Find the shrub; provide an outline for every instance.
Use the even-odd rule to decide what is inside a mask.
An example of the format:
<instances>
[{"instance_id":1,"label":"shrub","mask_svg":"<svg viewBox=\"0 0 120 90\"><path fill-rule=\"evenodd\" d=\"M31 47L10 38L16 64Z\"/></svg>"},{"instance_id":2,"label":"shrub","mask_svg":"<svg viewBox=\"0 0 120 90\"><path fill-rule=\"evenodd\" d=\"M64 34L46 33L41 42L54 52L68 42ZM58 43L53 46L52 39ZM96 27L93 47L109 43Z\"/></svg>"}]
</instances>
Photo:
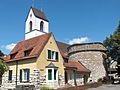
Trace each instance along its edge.
<instances>
[{"instance_id":1,"label":"shrub","mask_svg":"<svg viewBox=\"0 0 120 90\"><path fill-rule=\"evenodd\" d=\"M99 77L98 82L102 82L103 80L104 79L100 78Z\"/></svg>"},{"instance_id":2,"label":"shrub","mask_svg":"<svg viewBox=\"0 0 120 90\"><path fill-rule=\"evenodd\" d=\"M102 82L104 84L110 84L111 82L109 78L107 77L102 77L104 78L100 78L99 77L98 82Z\"/></svg>"},{"instance_id":3,"label":"shrub","mask_svg":"<svg viewBox=\"0 0 120 90\"><path fill-rule=\"evenodd\" d=\"M47 87L41 87L40 90L54 90L54 89Z\"/></svg>"}]
</instances>

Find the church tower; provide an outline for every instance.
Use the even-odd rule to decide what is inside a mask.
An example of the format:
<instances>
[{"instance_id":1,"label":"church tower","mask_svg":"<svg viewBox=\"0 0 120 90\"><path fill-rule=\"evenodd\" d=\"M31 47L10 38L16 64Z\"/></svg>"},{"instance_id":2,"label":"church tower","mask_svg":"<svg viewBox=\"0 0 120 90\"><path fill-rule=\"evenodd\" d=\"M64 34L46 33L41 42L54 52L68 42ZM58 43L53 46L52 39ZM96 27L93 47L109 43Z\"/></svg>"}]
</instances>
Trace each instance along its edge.
<instances>
[{"instance_id":1,"label":"church tower","mask_svg":"<svg viewBox=\"0 0 120 90\"><path fill-rule=\"evenodd\" d=\"M49 32L48 29L48 25L49 23L45 15L42 11L35 8L31 7L29 11L28 15L26 19L25 26L25 40L31 38L44 34Z\"/></svg>"}]
</instances>

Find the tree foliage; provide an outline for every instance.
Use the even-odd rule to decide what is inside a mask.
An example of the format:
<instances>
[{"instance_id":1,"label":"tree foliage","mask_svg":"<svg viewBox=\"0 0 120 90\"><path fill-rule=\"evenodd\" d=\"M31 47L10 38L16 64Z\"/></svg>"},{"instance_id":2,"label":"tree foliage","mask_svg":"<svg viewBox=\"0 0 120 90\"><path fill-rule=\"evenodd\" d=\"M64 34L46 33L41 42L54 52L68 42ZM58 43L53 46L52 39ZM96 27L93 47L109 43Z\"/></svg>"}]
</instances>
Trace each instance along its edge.
<instances>
[{"instance_id":1,"label":"tree foliage","mask_svg":"<svg viewBox=\"0 0 120 90\"><path fill-rule=\"evenodd\" d=\"M118 66L120 63L120 21L119 24L115 32L108 37L107 36L103 43L106 47L108 51L108 57L111 57L111 59L117 61L118 62ZM120 68L120 67L117 67L119 68ZM119 70L120 72L120 69ZM120 76L120 73L119 74Z\"/></svg>"},{"instance_id":2,"label":"tree foliage","mask_svg":"<svg viewBox=\"0 0 120 90\"><path fill-rule=\"evenodd\" d=\"M0 49L0 56L4 56L4 54Z\"/></svg>"},{"instance_id":3,"label":"tree foliage","mask_svg":"<svg viewBox=\"0 0 120 90\"><path fill-rule=\"evenodd\" d=\"M108 56L110 56L113 60L120 61L120 22L117 29L112 35L111 33L110 37L107 37L105 41L104 39L104 42L103 42L106 47L108 50Z\"/></svg>"},{"instance_id":4,"label":"tree foliage","mask_svg":"<svg viewBox=\"0 0 120 90\"><path fill-rule=\"evenodd\" d=\"M2 76L8 69L8 65L2 60L0 58L0 83L1 85Z\"/></svg>"}]
</instances>

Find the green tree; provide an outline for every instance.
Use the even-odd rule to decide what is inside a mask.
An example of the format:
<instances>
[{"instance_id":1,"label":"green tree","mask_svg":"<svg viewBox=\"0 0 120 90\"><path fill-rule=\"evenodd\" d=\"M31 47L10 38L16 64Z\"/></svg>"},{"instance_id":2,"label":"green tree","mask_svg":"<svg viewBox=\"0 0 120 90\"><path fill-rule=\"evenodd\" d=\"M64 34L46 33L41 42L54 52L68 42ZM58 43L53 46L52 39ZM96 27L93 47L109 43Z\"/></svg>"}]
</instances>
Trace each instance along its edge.
<instances>
[{"instance_id":1,"label":"green tree","mask_svg":"<svg viewBox=\"0 0 120 90\"><path fill-rule=\"evenodd\" d=\"M4 54L0 49L0 56L4 56Z\"/></svg>"},{"instance_id":2,"label":"green tree","mask_svg":"<svg viewBox=\"0 0 120 90\"><path fill-rule=\"evenodd\" d=\"M108 37L107 36L103 43L106 47L108 51L107 54L108 52L108 57L111 57L111 59L117 61L118 65L117 72L118 70L118 74L120 77L120 65L119 67L120 63L120 21L119 24L115 32ZM110 61L109 60L109 62L110 62Z\"/></svg>"},{"instance_id":3,"label":"green tree","mask_svg":"<svg viewBox=\"0 0 120 90\"><path fill-rule=\"evenodd\" d=\"M1 59L0 60L0 85L2 81L2 76L8 69L8 67L6 63Z\"/></svg>"}]
</instances>

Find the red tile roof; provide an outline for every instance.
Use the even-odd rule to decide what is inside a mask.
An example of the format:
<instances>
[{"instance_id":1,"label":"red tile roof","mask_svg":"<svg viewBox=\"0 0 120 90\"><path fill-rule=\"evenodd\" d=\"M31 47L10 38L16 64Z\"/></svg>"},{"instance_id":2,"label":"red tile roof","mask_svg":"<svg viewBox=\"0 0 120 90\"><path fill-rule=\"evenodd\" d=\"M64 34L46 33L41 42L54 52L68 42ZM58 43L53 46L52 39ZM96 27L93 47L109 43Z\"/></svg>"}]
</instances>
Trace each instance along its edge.
<instances>
[{"instance_id":1,"label":"red tile roof","mask_svg":"<svg viewBox=\"0 0 120 90\"><path fill-rule=\"evenodd\" d=\"M85 67L81 62L72 60L68 60L68 63L64 63L65 68L67 69L71 69L72 68L78 71L78 72L85 73L90 73L90 70Z\"/></svg>"},{"instance_id":2,"label":"red tile roof","mask_svg":"<svg viewBox=\"0 0 120 90\"><path fill-rule=\"evenodd\" d=\"M68 50L67 49L70 45L62 42L56 41L57 44L62 56L65 57L69 56L68 55Z\"/></svg>"},{"instance_id":3,"label":"red tile roof","mask_svg":"<svg viewBox=\"0 0 120 90\"><path fill-rule=\"evenodd\" d=\"M46 34L39 36L26 40L24 40L18 43L17 44L7 57L6 57L3 59L7 62L11 61L24 59L38 57L36 56L40 55L41 52L47 42L50 37L52 33L46 33ZM31 49L32 49L32 50L29 55L30 56L24 56L24 51L29 50ZM10 59L10 55L13 54L14 54L17 53L14 58L15 59Z\"/></svg>"}]
</instances>

